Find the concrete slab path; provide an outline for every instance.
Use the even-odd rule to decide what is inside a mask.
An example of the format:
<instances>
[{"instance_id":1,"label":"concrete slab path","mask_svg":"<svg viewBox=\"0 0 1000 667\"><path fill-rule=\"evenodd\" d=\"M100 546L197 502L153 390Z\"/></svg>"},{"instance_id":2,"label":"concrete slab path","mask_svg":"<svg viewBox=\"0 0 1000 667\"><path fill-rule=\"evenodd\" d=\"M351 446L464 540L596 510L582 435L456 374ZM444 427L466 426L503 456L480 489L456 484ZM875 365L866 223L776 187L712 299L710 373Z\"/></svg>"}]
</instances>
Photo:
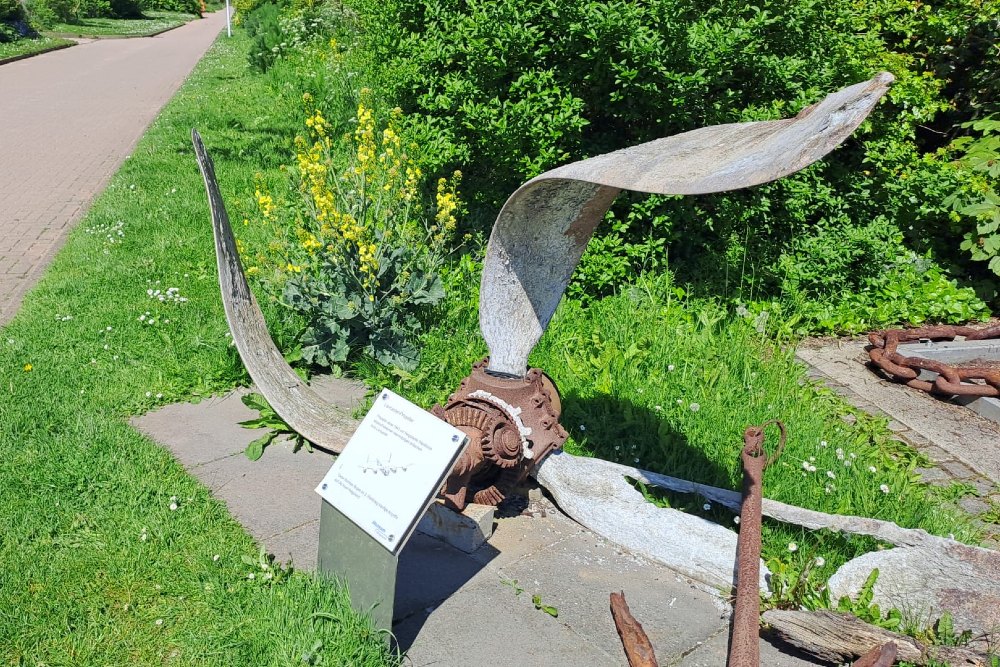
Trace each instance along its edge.
<instances>
[{"instance_id":1,"label":"concrete slab path","mask_svg":"<svg viewBox=\"0 0 1000 667\"><path fill-rule=\"evenodd\" d=\"M393 632L413 666L483 664L491 667L624 666L627 662L609 611L609 593L623 590L631 609L649 635L661 665L688 667L722 667L728 650L729 608L720 598L672 570L632 554L581 527L543 499L532 502L531 513L498 519L492 539L470 555L432 537L416 533L400 555ZM196 404L173 404L132 420L134 426L168 448L191 473L199 478L268 551L302 569L314 569L318 550L320 497L314 491L334 459L321 453L292 453L288 444L270 446L260 461L249 462L242 450L261 433L240 428L237 423L256 416L240 402L240 391ZM329 380L316 389L330 401L350 409L364 396L364 387ZM761 664L771 667L801 667L817 664L761 641ZM535 593L559 611L556 619L531 604Z\"/></svg>"},{"instance_id":2,"label":"concrete slab path","mask_svg":"<svg viewBox=\"0 0 1000 667\"><path fill-rule=\"evenodd\" d=\"M224 10L155 37L94 41L0 66L0 326L10 321L28 290L36 282L72 227L130 152L158 112L173 95L225 25Z\"/></svg>"}]
</instances>

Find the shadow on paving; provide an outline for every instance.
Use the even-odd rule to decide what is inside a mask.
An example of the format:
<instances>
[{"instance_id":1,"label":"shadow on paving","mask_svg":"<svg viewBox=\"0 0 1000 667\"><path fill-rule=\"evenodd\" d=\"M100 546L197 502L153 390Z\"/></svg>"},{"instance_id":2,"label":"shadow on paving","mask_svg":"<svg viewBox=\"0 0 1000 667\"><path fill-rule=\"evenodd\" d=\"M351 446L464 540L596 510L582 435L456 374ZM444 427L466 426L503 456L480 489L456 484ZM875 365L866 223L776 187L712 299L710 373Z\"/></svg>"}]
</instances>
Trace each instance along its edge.
<instances>
[{"instance_id":1,"label":"shadow on paving","mask_svg":"<svg viewBox=\"0 0 1000 667\"><path fill-rule=\"evenodd\" d=\"M397 584L394 605L393 629L396 647L405 652L410 649L430 614L439 605L461 589L501 553L487 542L472 555L460 551L439 540L416 532L400 554L397 575Z\"/></svg>"}]
</instances>

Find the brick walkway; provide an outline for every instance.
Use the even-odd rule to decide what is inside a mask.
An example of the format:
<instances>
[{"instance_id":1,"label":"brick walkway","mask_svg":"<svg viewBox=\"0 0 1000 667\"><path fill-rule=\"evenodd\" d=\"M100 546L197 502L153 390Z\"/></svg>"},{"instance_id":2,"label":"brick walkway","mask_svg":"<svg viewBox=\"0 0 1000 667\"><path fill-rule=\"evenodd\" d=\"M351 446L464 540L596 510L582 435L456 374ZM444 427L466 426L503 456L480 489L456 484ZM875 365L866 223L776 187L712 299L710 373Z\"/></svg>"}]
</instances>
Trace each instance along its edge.
<instances>
[{"instance_id":1,"label":"brick walkway","mask_svg":"<svg viewBox=\"0 0 1000 667\"><path fill-rule=\"evenodd\" d=\"M179 87L225 25L225 12L219 12L153 38L99 40L0 66L0 325L10 322L27 291L34 285L72 227L77 222L161 109Z\"/></svg>"}]
</instances>

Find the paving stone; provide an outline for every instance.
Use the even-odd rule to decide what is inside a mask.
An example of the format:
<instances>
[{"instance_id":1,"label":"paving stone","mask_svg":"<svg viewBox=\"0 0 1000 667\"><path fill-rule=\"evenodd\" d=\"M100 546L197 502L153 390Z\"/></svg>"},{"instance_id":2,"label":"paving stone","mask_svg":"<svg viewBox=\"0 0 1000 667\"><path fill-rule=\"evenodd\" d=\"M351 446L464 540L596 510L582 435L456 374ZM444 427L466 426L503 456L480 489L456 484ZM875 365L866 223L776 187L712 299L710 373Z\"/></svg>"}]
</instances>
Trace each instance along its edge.
<instances>
[{"instance_id":1,"label":"paving stone","mask_svg":"<svg viewBox=\"0 0 1000 667\"><path fill-rule=\"evenodd\" d=\"M167 443L174 456L186 467L201 465L222 458L242 453L250 442L264 434L266 429L244 429L239 423L256 417L257 413L242 404L241 397L251 390L239 389L222 397L211 397L197 404L186 403L169 405L131 420L132 425L152 439ZM178 429L177 424L184 424L184 429Z\"/></svg>"},{"instance_id":2,"label":"paving stone","mask_svg":"<svg viewBox=\"0 0 1000 667\"><path fill-rule=\"evenodd\" d=\"M979 498L967 496L959 500L957 504L966 512L973 515L978 515L986 512L990 510L990 504Z\"/></svg>"},{"instance_id":3,"label":"paving stone","mask_svg":"<svg viewBox=\"0 0 1000 667\"><path fill-rule=\"evenodd\" d=\"M913 430L909 430L901 434L909 444L934 460L934 457L927 451L933 448L940 451L939 456L946 458L951 458L951 456L933 445L930 440L918 432Z\"/></svg>"},{"instance_id":4,"label":"paving stone","mask_svg":"<svg viewBox=\"0 0 1000 667\"><path fill-rule=\"evenodd\" d=\"M259 540L267 551L275 556L276 560L286 563L291 563L295 569L306 570L314 570L316 566L319 532L319 522L318 518L304 524Z\"/></svg>"},{"instance_id":5,"label":"paving stone","mask_svg":"<svg viewBox=\"0 0 1000 667\"><path fill-rule=\"evenodd\" d=\"M940 463L940 467L943 469L956 480L963 481L971 479L977 476L967 465L958 461L945 461Z\"/></svg>"},{"instance_id":6,"label":"paving stone","mask_svg":"<svg viewBox=\"0 0 1000 667\"><path fill-rule=\"evenodd\" d=\"M496 510L494 506L481 505L470 503L459 513L445 507L443 501L439 500L432 503L418 524L417 530L432 537L439 539L466 553L472 553L488 540L492 534Z\"/></svg>"},{"instance_id":7,"label":"paving stone","mask_svg":"<svg viewBox=\"0 0 1000 667\"><path fill-rule=\"evenodd\" d=\"M891 431L895 433L903 433L909 431L909 427L902 423L894 419L890 419L887 424L887 428Z\"/></svg>"},{"instance_id":8,"label":"paving stone","mask_svg":"<svg viewBox=\"0 0 1000 667\"><path fill-rule=\"evenodd\" d=\"M862 340L842 340L820 344L808 342L795 351L798 358L830 375L834 380L848 386L856 394L848 400L857 406L870 412L883 412L891 414L893 419L909 427L906 435L923 451L923 444L912 437L914 433L922 436L930 443L946 452L946 457L935 451L924 452L936 462L952 458L960 461L988 480L1000 480L1000 457L996 456L996 442L1000 441L1000 424L986 420L966 409L904 386L881 379L859 360L864 360L866 342Z\"/></svg>"},{"instance_id":9,"label":"paving stone","mask_svg":"<svg viewBox=\"0 0 1000 667\"><path fill-rule=\"evenodd\" d=\"M985 497L989 496L996 491L1000 491L1000 486L993 482L980 477L970 482L976 488L978 495Z\"/></svg>"},{"instance_id":10,"label":"paving stone","mask_svg":"<svg viewBox=\"0 0 1000 667\"><path fill-rule=\"evenodd\" d=\"M921 476L922 481L933 484L947 483L951 480L949 473L939 468L918 468L914 471Z\"/></svg>"},{"instance_id":11,"label":"paving stone","mask_svg":"<svg viewBox=\"0 0 1000 667\"><path fill-rule=\"evenodd\" d=\"M251 461L240 453L188 469L224 503L236 519L247 528L248 532L267 546L267 539L298 527L318 517L320 501L315 489L332 465L332 458L317 451L312 454L304 452L292 453L291 444L269 445L260 461Z\"/></svg>"},{"instance_id":12,"label":"paving stone","mask_svg":"<svg viewBox=\"0 0 1000 667\"><path fill-rule=\"evenodd\" d=\"M947 461L953 461L954 459L950 452L933 444L928 443L927 445L918 447L919 451L937 464L940 464Z\"/></svg>"}]
</instances>

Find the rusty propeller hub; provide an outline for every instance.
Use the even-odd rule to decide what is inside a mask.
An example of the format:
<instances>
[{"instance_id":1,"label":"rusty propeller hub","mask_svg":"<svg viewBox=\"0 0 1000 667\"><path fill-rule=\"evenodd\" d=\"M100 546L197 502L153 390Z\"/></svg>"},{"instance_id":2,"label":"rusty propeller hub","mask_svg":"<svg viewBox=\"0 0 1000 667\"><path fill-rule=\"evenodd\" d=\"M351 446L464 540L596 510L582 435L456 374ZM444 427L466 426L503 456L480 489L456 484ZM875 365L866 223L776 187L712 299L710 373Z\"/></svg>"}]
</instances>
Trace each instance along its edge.
<instances>
[{"instance_id":1,"label":"rusty propeller hub","mask_svg":"<svg viewBox=\"0 0 1000 667\"><path fill-rule=\"evenodd\" d=\"M539 369L531 368L522 378L489 373L484 359L473 366L471 374L462 381L457 391L450 396L445 406L435 405L431 412L464 432L469 437L469 444L447 479L442 492L446 505L460 512L469 502L495 506L525 480L530 471L550 453L562 446L568 435L559 423L561 404L558 392L552 380Z\"/></svg>"}]
</instances>

